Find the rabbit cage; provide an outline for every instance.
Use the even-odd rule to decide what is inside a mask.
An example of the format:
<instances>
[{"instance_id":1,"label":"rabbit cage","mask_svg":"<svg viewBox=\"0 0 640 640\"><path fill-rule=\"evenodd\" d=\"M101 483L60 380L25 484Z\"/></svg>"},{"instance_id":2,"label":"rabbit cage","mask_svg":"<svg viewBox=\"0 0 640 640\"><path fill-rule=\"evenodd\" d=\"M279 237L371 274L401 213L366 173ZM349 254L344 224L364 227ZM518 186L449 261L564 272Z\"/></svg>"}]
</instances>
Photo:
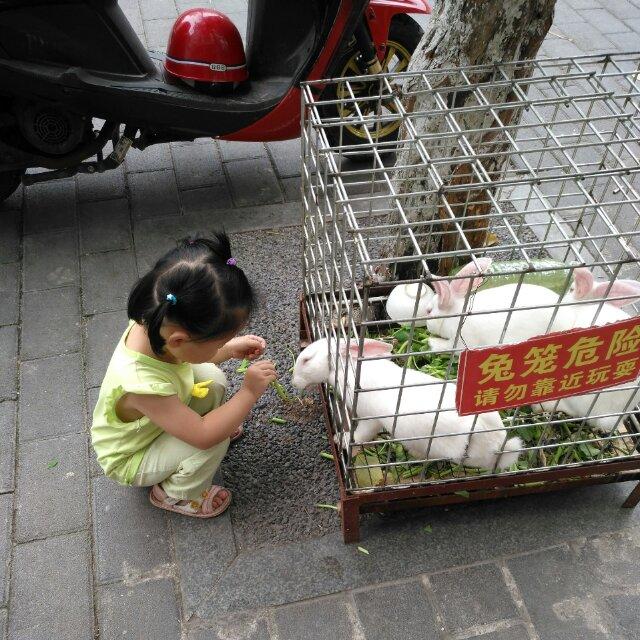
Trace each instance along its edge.
<instances>
[{"instance_id":1,"label":"rabbit cage","mask_svg":"<svg viewBox=\"0 0 640 640\"><path fill-rule=\"evenodd\" d=\"M340 509L345 542L359 540L359 513L493 498L598 483L640 480L638 381L640 358L639 278L640 224L640 54L618 54L342 78L303 85L302 174L304 212L303 293L301 303L302 344L321 339L331 368L321 390L340 491ZM640 499L639 483L623 505L632 508Z\"/></svg>"}]
</instances>

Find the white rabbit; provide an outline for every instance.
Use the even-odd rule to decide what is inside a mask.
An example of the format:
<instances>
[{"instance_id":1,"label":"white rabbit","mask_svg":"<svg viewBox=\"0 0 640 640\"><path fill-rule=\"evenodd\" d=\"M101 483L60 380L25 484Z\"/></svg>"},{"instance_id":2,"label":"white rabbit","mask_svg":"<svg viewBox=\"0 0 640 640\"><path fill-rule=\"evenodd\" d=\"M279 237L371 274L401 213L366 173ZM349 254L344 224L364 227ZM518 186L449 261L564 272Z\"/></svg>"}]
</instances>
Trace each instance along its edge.
<instances>
[{"instance_id":1,"label":"white rabbit","mask_svg":"<svg viewBox=\"0 0 640 640\"><path fill-rule=\"evenodd\" d=\"M476 290L482 282L481 274L491 265L491 258L481 258L477 260L479 270L472 262L466 265L456 274L463 277L450 282L437 278L431 282L437 294L425 310L428 332L439 337L429 337L430 346L435 351L444 351L453 349L460 322L462 321L461 337L455 345L459 348L476 348L494 345L520 342L547 332L559 295L545 287L525 283L520 285L510 284L476 292L465 307L465 299L470 290ZM464 319L459 316L464 312L473 312ZM504 337L501 337L506 324L507 328ZM454 317L441 317L450 315Z\"/></svg>"},{"instance_id":2,"label":"white rabbit","mask_svg":"<svg viewBox=\"0 0 640 640\"><path fill-rule=\"evenodd\" d=\"M566 303L585 301L585 304L561 307L554 322L553 331L562 331L593 326L599 326L626 319L630 317L621 307L636 301L640 296L640 283L632 280L620 280L601 282L595 282L593 275L588 269L582 267L574 269L574 283L561 302ZM571 416L582 418L588 415L597 416L586 421L591 426L603 432L611 432L619 421L621 412L633 412L640 399L637 380L617 387L613 387L595 394L587 394L567 397L556 401L550 401L534 406L534 410L552 411L557 410ZM601 302L588 302L597 299L601 300L606 297L607 302L601 306Z\"/></svg>"},{"instance_id":3,"label":"white rabbit","mask_svg":"<svg viewBox=\"0 0 640 640\"><path fill-rule=\"evenodd\" d=\"M398 411L398 388L380 390L379 387L401 387L403 369L389 360L362 360L359 383L362 390L358 395L357 416L389 416L396 413L413 415L401 415L397 419L394 437L402 441L409 454L415 458L425 458L434 459L448 459L471 466L492 469L500 455L496 468L505 469L515 462L523 445L517 436L506 441L507 433L497 411L476 416L460 416L454 408L456 385L410 369L406 370L404 385L429 385L425 386L405 386ZM334 383L335 342L321 339L306 347L296 359L292 381L295 387L303 389L315 383ZM346 346L341 344L338 375L339 385L349 410L353 405L353 388L355 376L355 364L358 353L358 341L353 341L348 349L350 353L346 393L343 387L345 369L347 365ZM353 435L354 443L372 442L381 431L393 432L394 417L381 417L368 420L360 419ZM383 341L365 340L362 354L370 358L390 354L391 346ZM473 428L473 432L465 458L469 434ZM430 448L429 442L432 431L434 436ZM445 410L435 413L441 405ZM348 445L347 438L343 437L344 445Z\"/></svg>"},{"instance_id":4,"label":"white rabbit","mask_svg":"<svg viewBox=\"0 0 640 640\"><path fill-rule=\"evenodd\" d=\"M388 317L395 321L407 320L414 317L419 318L424 317L428 306L435 294L431 288L424 284L415 283L397 285L391 292L386 303L386 310ZM415 326L426 326L426 320L422 319L415 322ZM419 288L420 298L418 304L416 313L414 314Z\"/></svg>"}]
</instances>

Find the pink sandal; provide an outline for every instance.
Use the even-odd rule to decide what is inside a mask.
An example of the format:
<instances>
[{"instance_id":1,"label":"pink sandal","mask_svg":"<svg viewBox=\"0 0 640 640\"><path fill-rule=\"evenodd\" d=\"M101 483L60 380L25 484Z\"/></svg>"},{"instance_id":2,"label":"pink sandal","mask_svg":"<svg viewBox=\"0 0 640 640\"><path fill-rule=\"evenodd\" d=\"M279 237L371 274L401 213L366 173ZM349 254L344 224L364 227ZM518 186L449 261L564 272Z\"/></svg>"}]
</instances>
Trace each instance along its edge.
<instances>
[{"instance_id":1,"label":"pink sandal","mask_svg":"<svg viewBox=\"0 0 640 640\"><path fill-rule=\"evenodd\" d=\"M203 493L203 499L201 503L194 501L188 502L170 497L166 493L157 483L152 488L149 495L150 502L156 507L184 515L197 518L211 518L221 515L229 506L231 502L231 493L223 487L214 484L209 490ZM222 489L228 492L227 498L216 508L213 507L213 500Z\"/></svg>"}]
</instances>

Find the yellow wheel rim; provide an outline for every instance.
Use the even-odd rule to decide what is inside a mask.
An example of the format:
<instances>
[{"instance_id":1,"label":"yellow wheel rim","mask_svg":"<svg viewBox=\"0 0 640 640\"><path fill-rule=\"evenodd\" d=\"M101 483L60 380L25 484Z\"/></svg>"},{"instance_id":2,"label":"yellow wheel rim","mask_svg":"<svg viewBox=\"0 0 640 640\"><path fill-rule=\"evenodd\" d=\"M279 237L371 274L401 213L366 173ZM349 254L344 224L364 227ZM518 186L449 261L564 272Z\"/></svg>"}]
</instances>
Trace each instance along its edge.
<instances>
[{"instance_id":1,"label":"yellow wheel rim","mask_svg":"<svg viewBox=\"0 0 640 640\"><path fill-rule=\"evenodd\" d=\"M402 45L394 41L388 41L384 59L381 63L382 72L398 73L407 69L412 54ZM384 138L399 129L401 122L399 118L386 124L379 122L374 122L369 126L364 123L344 126L355 137L368 141L368 133L374 140ZM337 105L339 116L344 119L359 117L353 105L351 95L345 83L340 83L337 87L337 99L346 99L346 103ZM381 110L380 116L386 113L397 113L391 101L381 103L375 98L371 103L359 102L360 110L363 116L371 115L376 107L380 104ZM360 54L354 53L342 70L341 77L364 75L357 65L356 59ZM358 83L350 82L351 89L356 97L363 95L368 83Z\"/></svg>"}]
</instances>

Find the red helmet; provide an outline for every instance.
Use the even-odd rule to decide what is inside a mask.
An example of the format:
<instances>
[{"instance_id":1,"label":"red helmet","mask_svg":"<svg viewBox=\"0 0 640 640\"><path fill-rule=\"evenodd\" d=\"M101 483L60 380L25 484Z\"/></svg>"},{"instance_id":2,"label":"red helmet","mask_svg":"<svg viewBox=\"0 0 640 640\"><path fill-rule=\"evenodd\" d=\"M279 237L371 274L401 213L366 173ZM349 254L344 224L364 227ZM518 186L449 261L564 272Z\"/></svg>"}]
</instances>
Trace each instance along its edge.
<instances>
[{"instance_id":1,"label":"red helmet","mask_svg":"<svg viewBox=\"0 0 640 640\"><path fill-rule=\"evenodd\" d=\"M183 12L175 21L169 39L165 63L165 68L169 73L182 79L215 83L242 82L248 78L244 49L241 37L233 22L224 14L211 9L195 8Z\"/></svg>"}]
</instances>

